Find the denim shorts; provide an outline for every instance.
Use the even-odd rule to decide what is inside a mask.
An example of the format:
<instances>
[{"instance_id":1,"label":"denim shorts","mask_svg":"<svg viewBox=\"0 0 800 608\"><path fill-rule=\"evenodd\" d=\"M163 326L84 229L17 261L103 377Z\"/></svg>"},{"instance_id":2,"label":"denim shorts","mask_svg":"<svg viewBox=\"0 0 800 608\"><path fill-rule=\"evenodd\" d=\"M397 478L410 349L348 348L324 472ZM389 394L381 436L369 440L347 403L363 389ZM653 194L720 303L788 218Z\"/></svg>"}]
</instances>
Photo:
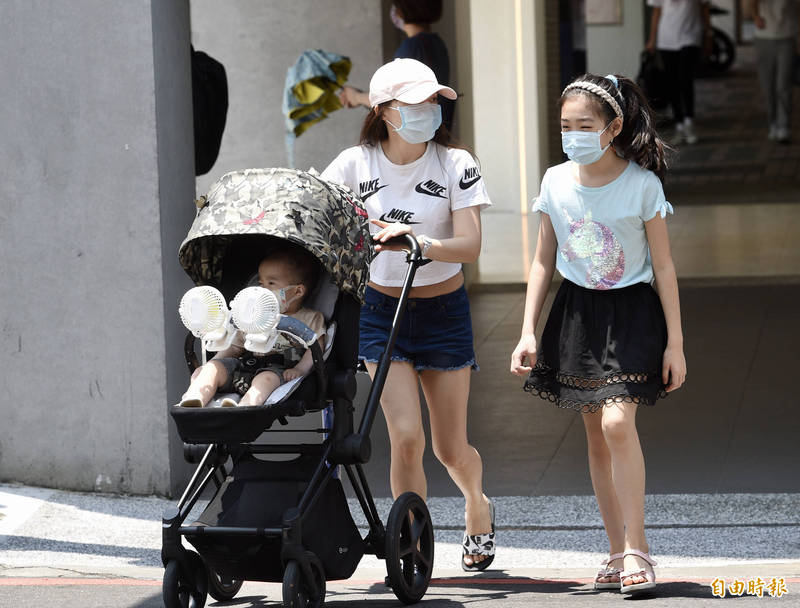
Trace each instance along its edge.
<instances>
[{"instance_id":1,"label":"denim shorts","mask_svg":"<svg viewBox=\"0 0 800 608\"><path fill-rule=\"evenodd\" d=\"M432 298L409 298L391 358L394 361L408 361L418 370L430 369L444 371L454 370L469 367L478 370L475 359L469 302L464 286L450 293ZM367 362L378 362L385 348L398 302L398 298L387 296L368 286L360 315L359 358Z\"/></svg>"}]
</instances>

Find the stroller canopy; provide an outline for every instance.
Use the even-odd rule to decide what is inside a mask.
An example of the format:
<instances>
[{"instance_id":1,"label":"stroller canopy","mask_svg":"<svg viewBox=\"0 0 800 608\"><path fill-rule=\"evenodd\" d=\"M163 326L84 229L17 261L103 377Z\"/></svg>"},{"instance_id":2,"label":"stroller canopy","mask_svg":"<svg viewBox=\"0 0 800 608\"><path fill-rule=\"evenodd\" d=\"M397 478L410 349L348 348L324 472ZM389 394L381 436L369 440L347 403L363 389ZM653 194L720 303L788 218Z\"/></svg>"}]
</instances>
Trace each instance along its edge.
<instances>
[{"instance_id":1,"label":"stroller canopy","mask_svg":"<svg viewBox=\"0 0 800 608\"><path fill-rule=\"evenodd\" d=\"M221 285L226 252L239 235L263 235L285 239L303 247L315 256L340 288L362 301L369 273L372 250L367 214L361 201L349 189L323 180L314 174L297 170L270 168L230 172L222 176L198 202L199 210L191 228L179 251L179 261L195 284Z\"/></svg>"}]
</instances>

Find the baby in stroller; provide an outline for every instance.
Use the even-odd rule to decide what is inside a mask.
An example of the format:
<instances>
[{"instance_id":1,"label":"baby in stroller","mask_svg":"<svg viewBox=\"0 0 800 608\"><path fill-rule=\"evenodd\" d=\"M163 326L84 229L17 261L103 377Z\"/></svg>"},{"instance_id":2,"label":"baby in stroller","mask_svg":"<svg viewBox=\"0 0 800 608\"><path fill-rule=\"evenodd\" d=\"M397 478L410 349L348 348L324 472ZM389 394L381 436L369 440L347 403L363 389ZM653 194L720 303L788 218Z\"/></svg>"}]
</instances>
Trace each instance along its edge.
<instances>
[{"instance_id":1,"label":"baby in stroller","mask_svg":"<svg viewBox=\"0 0 800 608\"><path fill-rule=\"evenodd\" d=\"M286 382L308 374L313 366L311 350L301 351L284 337L279 335L273 348L267 353L253 353L246 350L243 332L238 331L230 347L218 352L209 362L195 370L189 387L178 404L182 407L204 407L217 392L228 393L237 392L241 397L237 405L246 406L261 406L274 390ZM319 266L315 258L303 248L286 243L263 258L258 266L258 284L274 293L280 305L280 312L301 321L319 336L320 346L324 348L325 323L321 312L302 307L305 299L314 290L319 272ZM225 397L219 402L222 407L236 406L237 402L232 397Z\"/></svg>"}]
</instances>

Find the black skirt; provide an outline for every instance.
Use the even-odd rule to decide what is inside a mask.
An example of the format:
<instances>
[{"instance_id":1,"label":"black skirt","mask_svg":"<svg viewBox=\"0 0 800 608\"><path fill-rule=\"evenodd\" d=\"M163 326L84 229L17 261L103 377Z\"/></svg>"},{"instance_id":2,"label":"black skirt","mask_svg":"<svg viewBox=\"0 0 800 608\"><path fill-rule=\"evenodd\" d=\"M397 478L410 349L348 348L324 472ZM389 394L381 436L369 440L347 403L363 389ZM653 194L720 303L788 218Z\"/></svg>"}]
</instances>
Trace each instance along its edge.
<instances>
[{"instance_id":1,"label":"black skirt","mask_svg":"<svg viewBox=\"0 0 800 608\"><path fill-rule=\"evenodd\" d=\"M563 407L586 413L597 411L601 406L617 403L630 403L654 405L657 399L666 395L662 374L662 360L667 341L666 323L658 295L650 284L642 283L618 289L602 290L586 289L564 279L556 295L540 341L536 363L524 386L524 390Z\"/></svg>"}]
</instances>

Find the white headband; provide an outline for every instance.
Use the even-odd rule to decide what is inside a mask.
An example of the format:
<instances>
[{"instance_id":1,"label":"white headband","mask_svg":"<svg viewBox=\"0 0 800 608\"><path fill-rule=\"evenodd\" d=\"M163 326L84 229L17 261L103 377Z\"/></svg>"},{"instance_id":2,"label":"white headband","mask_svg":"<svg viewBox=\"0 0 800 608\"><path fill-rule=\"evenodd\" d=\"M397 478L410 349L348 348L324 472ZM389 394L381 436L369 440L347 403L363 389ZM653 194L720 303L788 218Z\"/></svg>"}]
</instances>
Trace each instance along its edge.
<instances>
[{"instance_id":1,"label":"white headband","mask_svg":"<svg viewBox=\"0 0 800 608\"><path fill-rule=\"evenodd\" d=\"M621 108L619 104L612 95L599 85L585 81L580 81L569 84L563 91L562 96L571 89L577 88L589 91L599 96L611 106L617 117L623 120L624 116Z\"/></svg>"}]
</instances>

